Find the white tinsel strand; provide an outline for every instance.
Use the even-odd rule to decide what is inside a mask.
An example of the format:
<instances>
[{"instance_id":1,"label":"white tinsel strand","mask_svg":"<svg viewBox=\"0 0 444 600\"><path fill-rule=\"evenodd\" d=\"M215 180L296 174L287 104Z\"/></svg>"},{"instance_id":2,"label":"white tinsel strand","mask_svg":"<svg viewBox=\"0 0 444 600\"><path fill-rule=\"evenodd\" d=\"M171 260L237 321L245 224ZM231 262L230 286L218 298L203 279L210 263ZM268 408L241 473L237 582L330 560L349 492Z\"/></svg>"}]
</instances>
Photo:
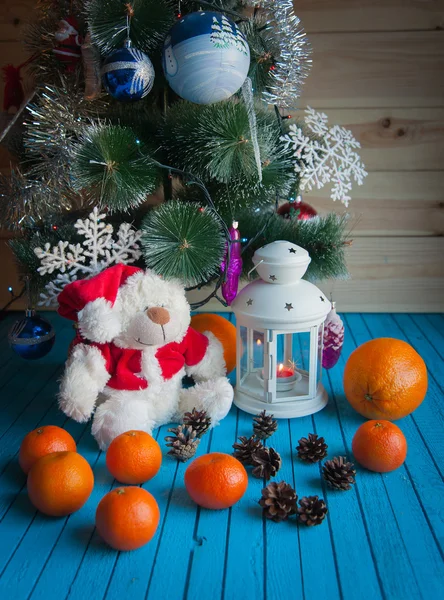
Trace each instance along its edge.
<instances>
[{"instance_id":1,"label":"white tinsel strand","mask_svg":"<svg viewBox=\"0 0 444 600\"><path fill-rule=\"evenodd\" d=\"M258 172L259 182L262 182L262 169L259 144L258 142L256 114L254 108L254 98L251 78L247 77L242 87L242 96L247 109L250 131L254 152L255 160Z\"/></svg>"},{"instance_id":2,"label":"white tinsel strand","mask_svg":"<svg viewBox=\"0 0 444 600\"><path fill-rule=\"evenodd\" d=\"M273 84L263 94L264 100L269 104L273 104L281 108L293 108L296 100L301 94L302 85L310 71L312 63L311 55L312 49L300 20L295 14L293 8L293 0L244 0L244 4L263 8L279 41L280 53L275 59L275 64L272 73Z\"/></svg>"}]
</instances>

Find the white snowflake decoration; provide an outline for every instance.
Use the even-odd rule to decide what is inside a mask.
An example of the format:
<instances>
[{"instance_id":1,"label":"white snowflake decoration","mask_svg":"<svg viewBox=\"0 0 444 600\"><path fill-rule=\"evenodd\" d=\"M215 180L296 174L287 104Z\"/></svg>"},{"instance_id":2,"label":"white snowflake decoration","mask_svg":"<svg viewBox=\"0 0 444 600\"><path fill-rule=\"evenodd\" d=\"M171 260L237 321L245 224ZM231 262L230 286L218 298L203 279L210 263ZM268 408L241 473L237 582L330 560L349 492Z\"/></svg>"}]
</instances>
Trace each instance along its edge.
<instances>
[{"instance_id":1,"label":"white snowflake decoration","mask_svg":"<svg viewBox=\"0 0 444 600\"><path fill-rule=\"evenodd\" d=\"M58 270L56 277L45 286L45 292L40 294L40 305L48 306L57 302L57 297L66 285L77 279L77 274L81 273L82 277L91 276L114 264L128 264L137 260L142 255L138 245L142 233L134 229L130 223L122 223L117 231L116 239L113 238L113 226L104 222L105 214L100 214L96 206L86 220L78 219L74 226L79 234L85 237L83 243L72 244L67 241L59 241L57 245L52 247L47 242L43 248L35 248L34 251L41 262L38 272L42 275L51 274Z\"/></svg>"},{"instance_id":2,"label":"white snowflake decoration","mask_svg":"<svg viewBox=\"0 0 444 600\"><path fill-rule=\"evenodd\" d=\"M360 148L360 144L353 136L351 131L337 125L329 128L327 115L318 112L307 106L305 120L305 129L297 124L290 125L290 132L281 138L294 151L295 165L295 171L300 174L300 191L309 191L314 188L321 189L326 183L332 183L331 196L333 201L339 200L347 207L351 198L352 178L358 185L362 185L367 173L359 155L355 150ZM307 128L314 137L306 135Z\"/></svg>"}]
</instances>

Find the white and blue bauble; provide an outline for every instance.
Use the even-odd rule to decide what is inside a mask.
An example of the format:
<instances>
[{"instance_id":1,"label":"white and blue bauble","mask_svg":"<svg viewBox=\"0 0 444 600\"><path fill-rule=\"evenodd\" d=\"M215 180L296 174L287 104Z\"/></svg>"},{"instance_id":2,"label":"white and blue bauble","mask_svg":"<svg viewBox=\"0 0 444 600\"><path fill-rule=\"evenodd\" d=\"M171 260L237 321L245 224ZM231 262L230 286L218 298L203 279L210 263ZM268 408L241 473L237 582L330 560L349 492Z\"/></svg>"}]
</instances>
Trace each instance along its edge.
<instances>
[{"instance_id":1,"label":"white and blue bauble","mask_svg":"<svg viewBox=\"0 0 444 600\"><path fill-rule=\"evenodd\" d=\"M240 89L247 77L250 65L250 52L246 39L235 23L221 13L200 11L184 16L174 25L165 39L163 51L163 67L166 78L173 91L184 99L197 104L210 104L227 99Z\"/></svg>"},{"instance_id":2,"label":"white and blue bauble","mask_svg":"<svg viewBox=\"0 0 444 600\"><path fill-rule=\"evenodd\" d=\"M125 47L114 51L105 59L101 70L103 83L105 88L112 97L120 101L135 101L144 98L151 90L153 86L155 74L153 66L148 56L142 52L132 47L128 40Z\"/></svg>"},{"instance_id":3,"label":"white and blue bauble","mask_svg":"<svg viewBox=\"0 0 444 600\"><path fill-rule=\"evenodd\" d=\"M22 358L28 360L34 360L42 358L52 349L55 341L55 332L51 323L31 310L27 310L24 318L17 321L11 329L8 335L8 341L10 346L15 353Z\"/></svg>"}]
</instances>

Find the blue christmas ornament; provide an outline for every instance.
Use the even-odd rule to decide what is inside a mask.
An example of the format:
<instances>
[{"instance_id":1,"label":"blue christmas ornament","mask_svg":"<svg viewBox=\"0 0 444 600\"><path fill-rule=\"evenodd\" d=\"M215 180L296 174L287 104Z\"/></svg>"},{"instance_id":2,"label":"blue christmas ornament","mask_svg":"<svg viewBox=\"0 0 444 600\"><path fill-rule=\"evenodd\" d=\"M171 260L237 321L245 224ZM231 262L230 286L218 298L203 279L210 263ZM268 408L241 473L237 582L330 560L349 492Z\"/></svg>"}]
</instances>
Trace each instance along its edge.
<instances>
[{"instance_id":1,"label":"blue christmas ornament","mask_svg":"<svg viewBox=\"0 0 444 600\"><path fill-rule=\"evenodd\" d=\"M185 16L174 25L165 39L163 51L163 67L166 78L170 86L180 97L197 104L210 104L227 99L240 89L248 74L250 63L250 52L246 39L234 22L221 13L200 11Z\"/></svg>"},{"instance_id":2,"label":"blue christmas ornament","mask_svg":"<svg viewBox=\"0 0 444 600\"><path fill-rule=\"evenodd\" d=\"M105 59L101 70L103 83L105 88L112 97L120 101L135 101L147 96L153 86L155 74L153 66L148 56L142 52L136 49L131 47L131 42L127 40L125 47L114 51Z\"/></svg>"},{"instance_id":3,"label":"blue christmas ornament","mask_svg":"<svg viewBox=\"0 0 444 600\"><path fill-rule=\"evenodd\" d=\"M13 351L22 358L29 360L34 360L44 357L53 347L55 340L55 332L50 322L36 314L31 310L27 310L24 317L15 323L9 332L8 337L9 344Z\"/></svg>"}]
</instances>

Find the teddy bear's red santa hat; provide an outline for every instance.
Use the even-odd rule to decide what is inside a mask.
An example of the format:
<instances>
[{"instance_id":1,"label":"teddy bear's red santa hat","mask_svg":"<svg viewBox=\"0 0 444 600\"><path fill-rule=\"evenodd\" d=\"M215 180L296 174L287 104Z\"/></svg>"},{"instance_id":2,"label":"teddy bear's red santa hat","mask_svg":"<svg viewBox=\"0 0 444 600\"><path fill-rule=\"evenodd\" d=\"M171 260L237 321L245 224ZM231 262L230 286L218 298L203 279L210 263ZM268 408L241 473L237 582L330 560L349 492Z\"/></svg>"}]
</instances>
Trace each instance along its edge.
<instances>
[{"instance_id":1,"label":"teddy bear's red santa hat","mask_svg":"<svg viewBox=\"0 0 444 600\"><path fill-rule=\"evenodd\" d=\"M107 343L120 333L120 318L114 307L119 292L125 285L129 277L143 271L140 268L126 265L118 264L107 269L89 279L75 281L67 285L58 296L59 307L58 312L61 316L78 322L80 332L83 337L91 341L99 343Z\"/></svg>"}]
</instances>

